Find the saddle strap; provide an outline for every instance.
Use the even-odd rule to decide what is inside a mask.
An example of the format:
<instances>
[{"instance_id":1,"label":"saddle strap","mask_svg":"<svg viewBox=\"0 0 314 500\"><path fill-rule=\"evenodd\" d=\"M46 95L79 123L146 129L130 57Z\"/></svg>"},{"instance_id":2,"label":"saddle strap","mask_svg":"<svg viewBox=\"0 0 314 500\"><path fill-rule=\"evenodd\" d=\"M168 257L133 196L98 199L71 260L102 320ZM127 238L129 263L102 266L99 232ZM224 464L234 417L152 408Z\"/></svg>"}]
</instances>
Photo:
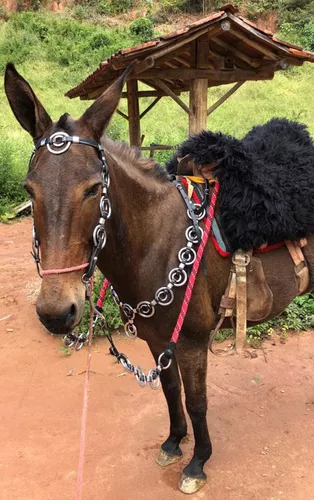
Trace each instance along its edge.
<instances>
[{"instance_id":1,"label":"saddle strap","mask_svg":"<svg viewBox=\"0 0 314 500\"><path fill-rule=\"evenodd\" d=\"M301 247L303 247L307 244L302 239L298 245L298 242L286 240L285 244L287 248L294 263L295 268L294 269L298 284L298 295L302 294L308 289L310 280L309 279L309 272L307 264L303 253Z\"/></svg>"},{"instance_id":2,"label":"saddle strap","mask_svg":"<svg viewBox=\"0 0 314 500\"><path fill-rule=\"evenodd\" d=\"M250 262L250 255L239 249L233 256L232 261L235 267L236 279L236 343L235 345L237 354L241 354L246 342L247 313L247 267Z\"/></svg>"}]
</instances>

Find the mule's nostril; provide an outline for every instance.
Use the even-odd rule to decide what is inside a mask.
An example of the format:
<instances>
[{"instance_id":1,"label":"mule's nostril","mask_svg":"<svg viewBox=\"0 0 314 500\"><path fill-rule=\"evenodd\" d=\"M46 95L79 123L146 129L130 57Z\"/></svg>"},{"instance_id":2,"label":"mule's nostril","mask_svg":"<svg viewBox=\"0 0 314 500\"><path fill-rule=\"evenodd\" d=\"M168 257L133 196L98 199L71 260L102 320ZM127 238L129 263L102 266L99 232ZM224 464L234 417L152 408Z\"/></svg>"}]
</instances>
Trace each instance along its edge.
<instances>
[{"instance_id":1,"label":"mule's nostril","mask_svg":"<svg viewBox=\"0 0 314 500\"><path fill-rule=\"evenodd\" d=\"M42 304L43 303L38 302L36 307L38 316L40 320L46 327L49 331L53 333L60 334L66 333L72 330L74 326L77 321L78 309L77 305L73 303L68 307L62 309L49 307L46 303Z\"/></svg>"},{"instance_id":2,"label":"mule's nostril","mask_svg":"<svg viewBox=\"0 0 314 500\"><path fill-rule=\"evenodd\" d=\"M72 304L69 310L68 317L68 322L71 326L75 321L77 313L77 306L74 304Z\"/></svg>"}]
</instances>

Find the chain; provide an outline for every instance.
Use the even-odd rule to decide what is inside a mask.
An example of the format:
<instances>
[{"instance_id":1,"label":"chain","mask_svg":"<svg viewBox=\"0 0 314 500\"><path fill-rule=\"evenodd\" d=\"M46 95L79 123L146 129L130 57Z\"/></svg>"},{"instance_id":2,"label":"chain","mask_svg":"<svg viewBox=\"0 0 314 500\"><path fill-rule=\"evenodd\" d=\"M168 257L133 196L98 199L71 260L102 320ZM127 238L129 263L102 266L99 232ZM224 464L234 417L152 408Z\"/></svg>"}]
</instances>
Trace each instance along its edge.
<instances>
[{"instance_id":1,"label":"chain","mask_svg":"<svg viewBox=\"0 0 314 500\"><path fill-rule=\"evenodd\" d=\"M156 292L153 300L140 302L134 307L127 303L122 302L118 294L110 284L110 288L114 302L122 311L128 320L124 325L125 334L129 337L134 339L137 335L137 329L134 323L135 317L137 314L145 318L151 318L155 313L155 307L157 304L161 306L168 306L174 301L174 288L184 286L188 278L185 268L194 264L196 257L196 251L191 247L200 243L203 236L203 228L197 227L193 224L186 229L185 236L187 241L186 246L180 249L178 253L179 265L171 270L168 275L168 284L159 288ZM199 205L191 203L197 222L203 219L206 213L205 209ZM190 219L192 218L189 209L187 213Z\"/></svg>"}]
</instances>

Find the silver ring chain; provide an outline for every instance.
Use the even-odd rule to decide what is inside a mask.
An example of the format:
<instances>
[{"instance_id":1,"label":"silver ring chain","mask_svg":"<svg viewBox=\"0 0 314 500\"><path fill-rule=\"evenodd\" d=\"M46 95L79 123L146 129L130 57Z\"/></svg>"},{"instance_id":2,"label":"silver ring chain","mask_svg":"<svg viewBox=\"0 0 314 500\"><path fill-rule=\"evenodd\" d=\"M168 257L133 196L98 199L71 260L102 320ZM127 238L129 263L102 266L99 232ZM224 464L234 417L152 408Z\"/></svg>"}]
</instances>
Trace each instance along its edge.
<instances>
[{"instance_id":1,"label":"silver ring chain","mask_svg":"<svg viewBox=\"0 0 314 500\"><path fill-rule=\"evenodd\" d=\"M127 303L123 303L111 284L110 287L113 299L116 305L121 309L128 320L124 325L125 334L129 337L134 339L137 335L137 329L134 323L135 316L137 314L145 318L151 318L155 313L155 307L157 304L161 306L168 306L174 301L174 288L183 286L187 283L188 276L185 268L193 265L196 258L196 253L192 246L200 243L195 228L192 224L187 229L185 234L187 242L185 246L178 251L179 265L171 270L168 275L169 283L165 286L161 287L156 291L154 299L150 301L140 301L135 308ZM204 218L206 212L202 211L197 217L198 221ZM203 231L199 226L200 238L203 236Z\"/></svg>"}]
</instances>

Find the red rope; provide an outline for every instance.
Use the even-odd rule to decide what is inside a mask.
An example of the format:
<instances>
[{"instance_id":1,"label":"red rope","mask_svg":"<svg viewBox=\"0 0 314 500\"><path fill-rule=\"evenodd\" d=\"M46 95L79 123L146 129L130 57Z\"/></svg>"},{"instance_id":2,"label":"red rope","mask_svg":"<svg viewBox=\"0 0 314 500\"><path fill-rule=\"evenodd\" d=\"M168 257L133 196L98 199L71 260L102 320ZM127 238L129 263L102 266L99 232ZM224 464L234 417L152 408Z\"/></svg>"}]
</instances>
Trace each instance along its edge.
<instances>
[{"instance_id":1,"label":"red rope","mask_svg":"<svg viewBox=\"0 0 314 500\"><path fill-rule=\"evenodd\" d=\"M55 269L45 270L41 269L41 274L42 276L47 275L59 274L76 271L84 269L89 265L89 263L85 263L80 265L68 268Z\"/></svg>"},{"instance_id":2,"label":"red rope","mask_svg":"<svg viewBox=\"0 0 314 500\"><path fill-rule=\"evenodd\" d=\"M214 215L215 207L219 191L219 183L220 182L216 181L212 195L209 209L207 219L206 217L203 237L199 246L197 253L189 279L180 312L170 341L176 343L178 340L179 336L188 308L192 295L192 293L202 256L210 233L212 222Z\"/></svg>"},{"instance_id":3,"label":"red rope","mask_svg":"<svg viewBox=\"0 0 314 500\"><path fill-rule=\"evenodd\" d=\"M88 403L88 396L89 380L92 354L91 353L92 338L93 326L93 312L91 306L90 311L90 320L89 329L88 350L83 394L83 404L81 422L80 445L79 458L77 478L77 493L76 500L82 500L83 482L84 456L85 452L86 432L87 415ZM91 278L90 285L91 283L89 294L90 292L90 300L92 300L93 288L93 278Z\"/></svg>"},{"instance_id":4,"label":"red rope","mask_svg":"<svg viewBox=\"0 0 314 500\"><path fill-rule=\"evenodd\" d=\"M97 302L97 306L100 308L102 308L104 300L106 293L107 290L109 285L109 281L106 279L104 279L103 285L101 290L99 294L99 296Z\"/></svg>"}]
</instances>

